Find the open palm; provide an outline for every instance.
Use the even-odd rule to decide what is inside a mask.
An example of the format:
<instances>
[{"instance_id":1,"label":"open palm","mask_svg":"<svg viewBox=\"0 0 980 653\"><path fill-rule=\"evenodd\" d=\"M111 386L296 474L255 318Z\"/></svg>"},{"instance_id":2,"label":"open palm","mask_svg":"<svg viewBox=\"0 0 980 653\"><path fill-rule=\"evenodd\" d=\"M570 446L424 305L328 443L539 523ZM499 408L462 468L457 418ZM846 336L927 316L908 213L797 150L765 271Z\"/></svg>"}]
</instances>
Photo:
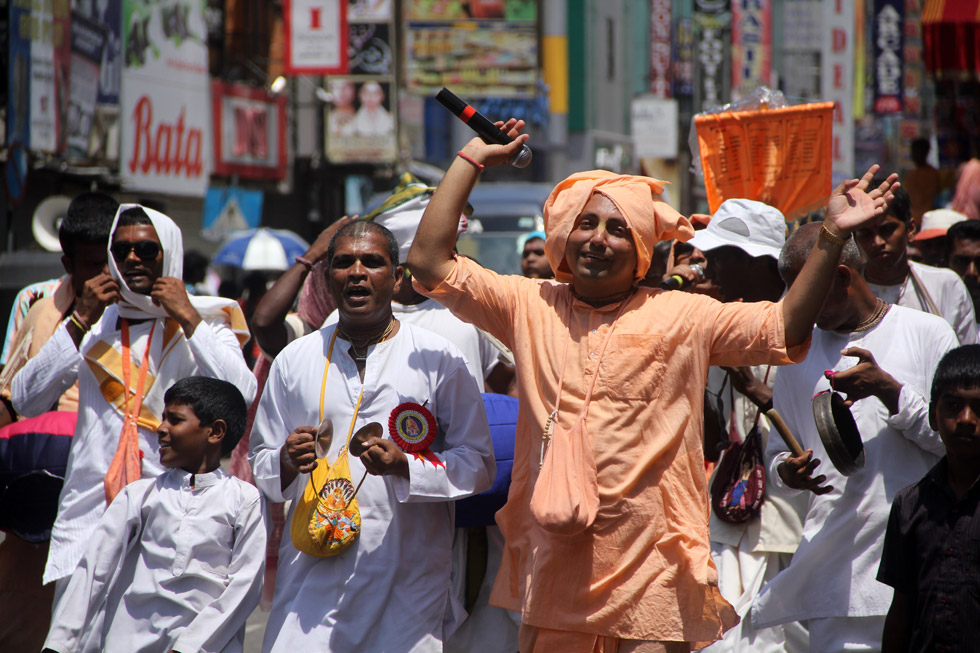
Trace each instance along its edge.
<instances>
[{"instance_id":1,"label":"open palm","mask_svg":"<svg viewBox=\"0 0 980 653\"><path fill-rule=\"evenodd\" d=\"M878 170L879 165L872 165L860 180L853 179L844 181L833 190L828 203L827 220L833 224L842 235L849 234L864 224L885 213L890 202L899 186L897 174L892 174L876 188L868 190L871 181Z\"/></svg>"}]
</instances>

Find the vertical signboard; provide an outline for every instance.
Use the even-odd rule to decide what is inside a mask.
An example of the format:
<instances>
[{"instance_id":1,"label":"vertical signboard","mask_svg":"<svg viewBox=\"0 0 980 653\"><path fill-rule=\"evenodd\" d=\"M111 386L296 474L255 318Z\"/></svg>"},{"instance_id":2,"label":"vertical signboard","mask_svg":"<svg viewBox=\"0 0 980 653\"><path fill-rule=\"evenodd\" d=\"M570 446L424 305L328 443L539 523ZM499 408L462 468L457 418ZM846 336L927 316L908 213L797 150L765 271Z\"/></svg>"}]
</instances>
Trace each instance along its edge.
<instances>
[{"instance_id":1,"label":"vertical signboard","mask_svg":"<svg viewBox=\"0 0 980 653\"><path fill-rule=\"evenodd\" d=\"M736 99L745 96L758 86L770 84L771 72L772 42L771 8L770 0L732 0L732 98Z\"/></svg>"},{"instance_id":2,"label":"vertical signboard","mask_svg":"<svg viewBox=\"0 0 980 653\"><path fill-rule=\"evenodd\" d=\"M208 56L203 3L193 0L125 0L123 7L123 48L125 63L122 74L121 110L122 122L120 170L124 186L134 189L181 195L204 196L207 187L210 167L208 79Z\"/></svg>"},{"instance_id":3,"label":"vertical signboard","mask_svg":"<svg viewBox=\"0 0 980 653\"><path fill-rule=\"evenodd\" d=\"M39 3L34 3L31 9L20 13L18 29L21 38L29 40L29 54L27 58L29 82L29 145L32 150L54 153L62 151L67 141L68 92L70 80L70 30L71 26L70 3L66 0Z\"/></svg>"},{"instance_id":4,"label":"vertical signboard","mask_svg":"<svg viewBox=\"0 0 980 653\"><path fill-rule=\"evenodd\" d=\"M823 25L822 72L821 89L823 98L835 103L834 113L832 147L833 165L833 186L854 175L854 119L853 104L854 30L855 21L854 0L837 0L823 3Z\"/></svg>"},{"instance_id":5,"label":"vertical signboard","mask_svg":"<svg viewBox=\"0 0 980 653\"><path fill-rule=\"evenodd\" d=\"M781 5L783 46L782 53L782 89L787 97L811 99L819 98L821 94L820 60L822 48L822 22L823 12L820 0L788 0Z\"/></svg>"},{"instance_id":6,"label":"vertical signboard","mask_svg":"<svg viewBox=\"0 0 980 653\"><path fill-rule=\"evenodd\" d=\"M68 116L68 136L69 156L77 158L86 157L89 140L89 132L93 123L98 92L100 68L107 39L103 26L76 12L72 17L71 50L72 48L70 102Z\"/></svg>"},{"instance_id":7,"label":"vertical signboard","mask_svg":"<svg viewBox=\"0 0 980 653\"><path fill-rule=\"evenodd\" d=\"M293 75L306 74L342 74L347 72L347 0L284 0L283 9L285 36L285 70Z\"/></svg>"},{"instance_id":8,"label":"vertical signboard","mask_svg":"<svg viewBox=\"0 0 980 653\"><path fill-rule=\"evenodd\" d=\"M878 114L902 113L903 88L903 35L904 25L903 6L904 0L874 0L874 12L872 24L872 39L874 88L873 111Z\"/></svg>"},{"instance_id":9,"label":"vertical signboard","mask_svg":"<svg viewBox=\"0 0 980 653\"><path fill-rule=\"evenodd\" d=\"M730 16L728 0L695 0L695 25L696 29L695 48L695 111L699 113L715 109L729 101L730 97L730 56Z\"/></svg>"},{"instance_id":10,"label":"vertical signboard","mask_svg":"<svg viewBox=\"0 0 980 653\"><path fill-rule=\"evenodd\" d=\"M650 91L653 96L660 98L670 98L672 78L671 72L672 64L672 13L671 0L651 0L650 9Z\"/></svg>"},{"instance_id":11,"label":"vertical signboard","mask_svg":"<svg viewBox=\"0 0 980 653\"><path fill-rule=\"evenodd\" d=\"M7 140L7 144L18 143L30 148L31 68L31 11L17 2L10 2L9 9L8 60L9 64L8 75Z\"/></svg>"}]
</instances>

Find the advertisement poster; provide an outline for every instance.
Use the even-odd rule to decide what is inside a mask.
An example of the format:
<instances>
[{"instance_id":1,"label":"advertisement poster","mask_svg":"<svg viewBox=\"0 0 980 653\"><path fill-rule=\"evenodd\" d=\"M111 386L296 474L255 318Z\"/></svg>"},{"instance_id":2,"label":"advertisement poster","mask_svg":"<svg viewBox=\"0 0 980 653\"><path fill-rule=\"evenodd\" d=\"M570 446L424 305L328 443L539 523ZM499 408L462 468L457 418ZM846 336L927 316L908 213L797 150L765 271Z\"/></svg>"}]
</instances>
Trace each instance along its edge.
<instances>
[{"instance_id":1,"label":"advertisement poster","mask_svg":"<svg viewBox=\"0 0 980 653\"><path fill-rule=\"evenodd\" d=\"M71 76L70 99L68 113L68 137L69 157L74 158L84 158L88 155L89 133L93 123L98 94L100 71L107 39L105 31L103 27L80 14L75 13L72 17L71 46Z\"/></svg>"},{"instance_id":2,"label":"advertisement poster","mask_svg":"<svg viewBox=\"0 0 980 653\"><path fill-rule=\"evenodd\" d=\"M854 0L840 0L823 4L823 35L821 93L822 98L835 104L834 112L832 152L833 160L833 186L854 175L854 113L853 109L854 31Z\"/></svg>"},{"instance_id":3,"label":"advertisement poster","mask_svg":"<svg viewBox=\"0 0 980 653\"><path fill-rule=\"evenodd\" d=\"M770 0L732 0L732 99L738 99L747 95L759 86L769 86L771 82L772 38L771 9Z\"/></svg>"},{"instance_id":4,"label":"advertisement poster","mask_svg":"<svg viewBox=\"0 0 980 653\"><path fill-rule=\"evenodd\" d=\"M348 21L379 21L384 22L391 21L393 17L393 12L392 8L393 0L349 0L348 5Z\"/></svg>"},{"instance_id":5,"label":"advertisement poster","mask_svg":"<svg viewBox=\"0 0 980 653\"><path fill-rule=\"evenodd\" d=\"M350 23L348 33L348 45L349 71L351 75L394 75L394 64L391 46L390 25L386 23Z\"/></svg>"},{"instance_id":6,"label":"advertisement poster","mask_svg":"<svg viewBox=\"0 0 980 653\"><path fill-rule=\"evenodd\" d=\"M695 122L710 212L715 212L726 198L743 198L760 201L780 209L790 221L824 205L831 190L831 155L833 103L823 102L763 111L727 112L697 116Z\"/></svg>"},{"instance_id":7,"label":"advertisement poster","mask_svg":"<svg viewBox=\"0 0 980 653\"><path fill-rule=\"evenodd\" d=\"M333 163L385 163L394 161L397 154L397 134L392 106L392 83L385 81L334 78L329 81L327 89L334 97L334 104L326 111L326 156Z\"/></svg>"},{"instance_id":8,"label":"advertisement poster","mask_svg":"<svg viewBox=\"0 0 980 653\"><path fill-rule=\"evenodd\" d=\"M250 86L213 80L211 92L213 108L212 126L214 131L215 175L238 175L243 178L279 180L283 178L287 169L286 97L281 96L272 98L263 90Z\"/></svg>"},{"instance_id":9,"label":"advertisement poster","mask_svg":"<svg viewBox=\"0 0 980 653\"><path fill-rule=\"evenodd\" d=\"M321 75L334 74L343 74L347 72L347 0L283 0L283 16L285 36L285 70L292 75L307 74Z\"/></svg>"},{"instance_id":10,"label":"advertisement poster","mask_svg":"<svg viewBox=\"0 0 980 653\"><path fill-rule=\"evenodd\" d=\"M903 8L904 0L874 0L874 12L872 24L873 80L873 109L876 114L902 113L903 87L903 64L904 48L903 37L904 23Z\"/></svg>"},{"instance_id":11,"label":"advertisement poster","mask_svg":"<svg viewBox=\"0 0 980 653\"><path fill-rule=\"evenodd\" d=\"M433 95L443 87L450 87L459 97L532 97L537 93L538 67L538 46L537 3L532 0L449 2L434 0L407 0L403 5L406 19L405 42L406 79L409 91L414 94Z\"/></svg>"},{"instance_id":12,"label":"advertisement poster","mask_svg":"<svg viewBox=\"0 0 980 653\"><path fill-rule=\"evenodd\" d=\"M123 6L123 49L125 61L122 74L121 112L122 118L120 170L124 186L130 189L204 197L210 170L210 129L208 59L203 3L193 0L126 0Z\"/></svg>"},{"instance_id":13,"label":"advertisement poster","mask_svg":"<svg viewBox=\"0 0 980 653\"><path fill-rule=\"evenodd\" d=\"M66 2L35 3L26 22L22 19L16 29L23 31L26 27L30 41L29 73L30 81L29 146L31 150L53 153L62 152L67 144L68 91L70 82L71 25L70 4Z\"/></svg>"},{"instance_id":14,"label":"advertisement poster","mask_svg":"<svg viewBox=\"0 0 980 653\"><path fill-rule=\"evenodd\" d=\"M202 228L202 237L211 241L220 242L236 231L258 228L260 223L264 196L262 192L233 187L209 187L204 202Z\"/></svg>"},{"instance_id":15,"label":"advertisement poster","mask_svg":"<svg viewBox=\"0 0 980 653\"><path fill-rule=\"evenodd\" d=\"M675 97L689 97L693 96L695 51L694 40L694 24L692 19L686 18L679 18L676 24L673 52L673 93Z\"/></svg>"},{"instance_id":16,"label":"advertisement poster","mask_svg":"<svg viewBox=\"0 0 980 653\"><path fill-rule=\"evenodd\" d=\"M672 62L671 38L672 34L672 5L671 0L650 0L650 93L659 98L671 98Z\"/></svg>"}]
</instances>

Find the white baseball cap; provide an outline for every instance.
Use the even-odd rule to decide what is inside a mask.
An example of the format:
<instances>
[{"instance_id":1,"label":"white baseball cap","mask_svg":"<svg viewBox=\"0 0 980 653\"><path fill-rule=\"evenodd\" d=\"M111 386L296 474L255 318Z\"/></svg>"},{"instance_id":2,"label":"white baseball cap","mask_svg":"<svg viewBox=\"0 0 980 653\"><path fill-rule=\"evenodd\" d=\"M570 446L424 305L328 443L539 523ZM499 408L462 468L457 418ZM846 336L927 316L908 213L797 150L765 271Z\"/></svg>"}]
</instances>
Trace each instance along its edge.
<instances>
[{"instance_id":1,"label":"white baseball cap","mask_svg":"<svg viewBox=\"0 0 980 653\"><path fill-rule=\"evenodd\" d=\"M726 246L735 246L753 257L768 256L778 259L782 247L785 242L786 220L781 211L761 202L744 199L725 200L712 217L706 228L696 232L694 236L688 243L704 252Z\"/></svg>"},{"instance_id":2,"label":"white baseball cap","mask_svg":"<svg viewBox=\"0 0 980 653\"><path fill-rule=\"evenodd\" d=\"M959 222L967 220L969 218L962 213L949 209L936 209L923 214L921 225L917 233L910 240L919 241L945 236L949 227Z\"/></svg>"}]
</instances>

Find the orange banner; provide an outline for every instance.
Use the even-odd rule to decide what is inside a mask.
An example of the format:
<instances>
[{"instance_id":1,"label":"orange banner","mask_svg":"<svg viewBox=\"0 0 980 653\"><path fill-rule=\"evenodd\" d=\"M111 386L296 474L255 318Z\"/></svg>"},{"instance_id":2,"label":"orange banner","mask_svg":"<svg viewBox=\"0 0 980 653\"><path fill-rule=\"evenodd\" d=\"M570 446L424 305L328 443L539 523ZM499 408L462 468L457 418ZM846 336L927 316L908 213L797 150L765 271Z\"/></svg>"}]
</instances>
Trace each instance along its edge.
<instances>
[{"instance_id":1,"label":"orange banner","mask_svg":"<svg viewBox=\"0 0 980 653\"><path fill-rule=\"evenodd\" d=\"M696 116L695 121L710 210L713 214L725 199L742 198L760 201L780 209L789 221L824 206L831 191L833 102L822 102L777 109L740 112L726 112Z\"/></svg>"}]
</instances>

